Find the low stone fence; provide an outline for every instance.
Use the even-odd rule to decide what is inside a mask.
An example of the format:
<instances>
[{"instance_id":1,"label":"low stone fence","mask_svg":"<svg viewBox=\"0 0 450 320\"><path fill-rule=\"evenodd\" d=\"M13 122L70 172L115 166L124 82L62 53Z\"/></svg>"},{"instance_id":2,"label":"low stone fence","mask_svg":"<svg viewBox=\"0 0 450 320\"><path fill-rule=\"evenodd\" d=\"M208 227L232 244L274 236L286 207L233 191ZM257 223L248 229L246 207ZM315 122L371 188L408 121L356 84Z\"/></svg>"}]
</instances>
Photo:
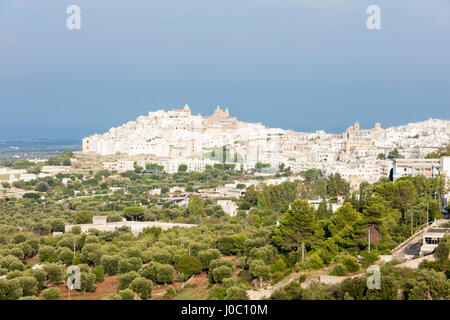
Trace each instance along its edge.
<instances>
[{"instance_id":1,"label":"low stone fence","mask_svg":"<svg viewBox=\"0 0 450 320\"><path fill-rule=\"evenodd\" d=\"M103 224L78 224L65 225L65 232L69 232L75 226L80 226L82 233L87 233L91 229L95 229L101 231L113 231L117 228L124 227L130 227L132 233L136 235L143 231L144 228L158 227L163 230L167 230L171 228L177 227L188 228L198 226L195 224L172 223L152 221L137 222L139 221L126 221L124 222L114 222Z\"/></svg>"}]
</instances>

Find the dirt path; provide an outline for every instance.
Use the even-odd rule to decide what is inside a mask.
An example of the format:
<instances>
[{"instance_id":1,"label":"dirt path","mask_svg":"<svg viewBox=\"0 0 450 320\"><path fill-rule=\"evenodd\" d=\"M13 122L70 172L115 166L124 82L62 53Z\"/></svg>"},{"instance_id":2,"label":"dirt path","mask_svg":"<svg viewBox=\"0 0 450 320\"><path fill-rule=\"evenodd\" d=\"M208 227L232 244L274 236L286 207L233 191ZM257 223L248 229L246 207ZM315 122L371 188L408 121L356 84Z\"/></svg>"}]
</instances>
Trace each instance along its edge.
<instances>
[{"instance_id":1,"label":"dirt path","mask_svg":"<svg viewBox=\"0 0 450 320\"><path fill-rule=\"evenodd\" d=\"M307 279L301 283L301 288L306 288L314 282L329 284L334 284L339 283L345 280L345 279L357 277L365 275L365 272L356 272L349 274L345 276L335 276L329 275L329 270L319 270L313 272L307 273ZM293 281L298 281L302 273L294 273L272 286L268 286L260 290L247 290L250 300L259 300L270 297L274 291L283 287Z\"/></svg>"},{"instance_id":2,"label":"dirt path","mask_svg":"<svg viewBox=\"0 0 450 320\"><path fill-rule=\"evenodd\" d=\"M118 286L118 281L117 276L105 276L104 281L95 283L97 287L94 292L90 293L88 292L82 295L78 291L74 290L71 291L70 296L71 300L100 300L104 297L112 293L116 293ZM69 291L65 284L61 284L55 287L60 288L61 294L61 300L69 300Z\"/></svg>"},{"instance_id":3,"label":"dirt path","mask_svg":"<svg viewBox=\"0 0 450 320\"><path fill-rule=\"evenodd\" d=\"M208 287L209 281L209 280L207 272L203 272L199 274L194 276L189 283L190 286L197 288L201 288L205 289Z\"/></svg>"},{"instance_id":4,"label":"dirt path","mask_svg":"<svg viewBox=\"0 0 450 320\"><path fill-rule=\"evenodd\" d=\"M413 254L410 252L408 252L411 247L412 246L418 243L421 243L423 235L428 229L433 228L439 227L439 226L447 221L446 219L440 219L435 221L426 227L423 228L417 231L410 237L400 244L390 252L394 256L400 256L404 255L410 258L411 256L415 256L416 252L412 252ZM419 246L419 252L420 250L420 244Z\"/></svg>"}]
</instances>

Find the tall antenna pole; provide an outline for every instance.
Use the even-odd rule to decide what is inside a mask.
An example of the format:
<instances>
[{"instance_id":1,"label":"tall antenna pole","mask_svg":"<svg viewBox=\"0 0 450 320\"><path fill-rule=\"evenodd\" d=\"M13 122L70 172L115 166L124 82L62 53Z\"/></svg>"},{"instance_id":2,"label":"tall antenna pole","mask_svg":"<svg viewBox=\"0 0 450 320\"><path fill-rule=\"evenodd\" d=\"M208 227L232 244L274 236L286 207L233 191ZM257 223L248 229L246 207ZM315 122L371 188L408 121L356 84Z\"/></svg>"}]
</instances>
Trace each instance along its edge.
<instances>
[{"instance_id":1,"label":"tall antenna pole","mask_svg":"<svg viewBox=\"0 0 450 320\"><path fill-rule=\"evenodd\" d=\"M371 244L371 232L370 227L369 225L368 234L368 253L370 253L371 247L370 248Z\"/></svg>"}]
</instances>

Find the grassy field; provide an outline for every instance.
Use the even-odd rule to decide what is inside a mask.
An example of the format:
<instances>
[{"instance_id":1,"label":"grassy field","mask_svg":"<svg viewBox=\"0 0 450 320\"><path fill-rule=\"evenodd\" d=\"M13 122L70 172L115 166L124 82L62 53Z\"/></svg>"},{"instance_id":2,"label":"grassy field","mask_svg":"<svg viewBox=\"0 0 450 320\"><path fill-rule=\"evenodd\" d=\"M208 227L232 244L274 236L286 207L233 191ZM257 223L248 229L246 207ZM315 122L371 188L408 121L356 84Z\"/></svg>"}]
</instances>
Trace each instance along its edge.
<instances>
[{"instance_id":1,"label":"grassy field","mask_svg":"<svg viewBox=\"0 0 450 320\"><path fill-rule=\"evenodd\" d=\"M172 299L175 300L205 300L208 298L209 294L209 290L205 289L191 288L184 288Z\"/></svg>"},{"instance_id":2,"label":"grassy field","mask_svg":"<svg viewBox=\"0 0 450 320\"><path fill-rule=\"evenodd\" d=\"M174 300L206 300L209 295L209 288L208 290L209 279L206 272L202 272L202 273L194 276L189 283L184 287L186 288L181 289L173 299Z\"/></svg>"}]
</instances>

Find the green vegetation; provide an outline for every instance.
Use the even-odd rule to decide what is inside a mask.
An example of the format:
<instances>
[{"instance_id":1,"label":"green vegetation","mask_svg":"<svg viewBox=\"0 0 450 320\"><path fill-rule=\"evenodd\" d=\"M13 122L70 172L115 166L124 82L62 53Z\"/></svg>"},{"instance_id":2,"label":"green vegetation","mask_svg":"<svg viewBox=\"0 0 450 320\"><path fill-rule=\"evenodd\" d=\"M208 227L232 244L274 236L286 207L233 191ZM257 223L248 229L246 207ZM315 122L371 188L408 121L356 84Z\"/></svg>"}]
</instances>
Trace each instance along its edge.
<instances>
[{"instance_id":1,"label":"green vegetation","mask_svg":"<svg viewBox=\"0 0 450 320\"><path fill-rule=\"evenodd\" d=\"M381 180L375 184L361 183L359 190L351 190L349 182L336 173L325 177L320 170L312 169L301 173L297 180L274 185L259 184L246 187L242 182L238 188L246 193L240 198L230 198L238 205L239 213L233 217L227 216L215 198L203 198L198 194L190 195L187 208L167 200L170 187L181 186L193 193L200 189L216 187L248 176L228 165L208 167L204 173L186 171L181 165L178 173L170 175L160 172L158 165L150 165L120 174L106 170L81 174L61 174L25 182L15 182L14 186L31 192L19 199L3 197L0 201L0 277L0 299L61 299L61 292L55 287L65 282L69 265L77 265L81 271L81 289L73 294L92 295L113 278L117 277L117 288L100 298L111 300L154 299L248 299L247 290L279 282L293 275L301 274L303 282L312 271L339 276L361 275L334 285L313 285L307 288L300 288L300 281L293 281L272 295L273 299L435 299L448 299L449 253L448 239L444 239L434 253L438 261L423 263L418 271L399 269L395 262L382 265L382 291L368 290L365 283L364 269L378 261L381 254L387 254L425 224L441 216L443 195L447 192L443 178L408 177L392 182ZM91 223L94 216L104 215L109 222L122 220L194 223L197 227L164 229L153 227L134 236L126 226L107 233L92 228L86 236L78 225L69 232L57 235L52 232L63 232L66 224ZM160 198L149 192L159 187L163 194ZM371 253L367 253L369 229L371 236ZM330 206L336 203L342 204L334 213ZM192 276L192 283L184 284ZM31 269L35 263L41 267ZM316 209L311 200L319 205Z\"/></svg>"},{"instance_id":2,"label":"green vegetation","mask_svg":"<svg viewBox=\"0 0 450 320\"><path fill-rule=\"evenodd\" d=\"M184 256L178 261L177 266L177 270L181 273L186 277L189 278L193 275L202 271L202 264L199 259L196 258L192 256Z\"/></svg>"},{"instance_id":3,"label":"green vegetation","mask_svg":"<svg viewBox=\"0 0 450 320\"><path fill-rule=\"evenodd\" d=\"M404 156L400 154L397 148L396 148L391 151L390 151L388 155L388 159L391 159L404 158Z\"/></svg>"},{"instance_id":4,"label":"green vegetation","mask_svg":"<svg viewBox=\"0 0 450 320\"><path fill-rule=\"evenodd\" d=\"M429 154L425 156L425 158L430 159L438 159L444 156L450 156L450 144L448 144L444 147L439 149L438 151L430 153Z\"/></svg>"}]
</instances>

